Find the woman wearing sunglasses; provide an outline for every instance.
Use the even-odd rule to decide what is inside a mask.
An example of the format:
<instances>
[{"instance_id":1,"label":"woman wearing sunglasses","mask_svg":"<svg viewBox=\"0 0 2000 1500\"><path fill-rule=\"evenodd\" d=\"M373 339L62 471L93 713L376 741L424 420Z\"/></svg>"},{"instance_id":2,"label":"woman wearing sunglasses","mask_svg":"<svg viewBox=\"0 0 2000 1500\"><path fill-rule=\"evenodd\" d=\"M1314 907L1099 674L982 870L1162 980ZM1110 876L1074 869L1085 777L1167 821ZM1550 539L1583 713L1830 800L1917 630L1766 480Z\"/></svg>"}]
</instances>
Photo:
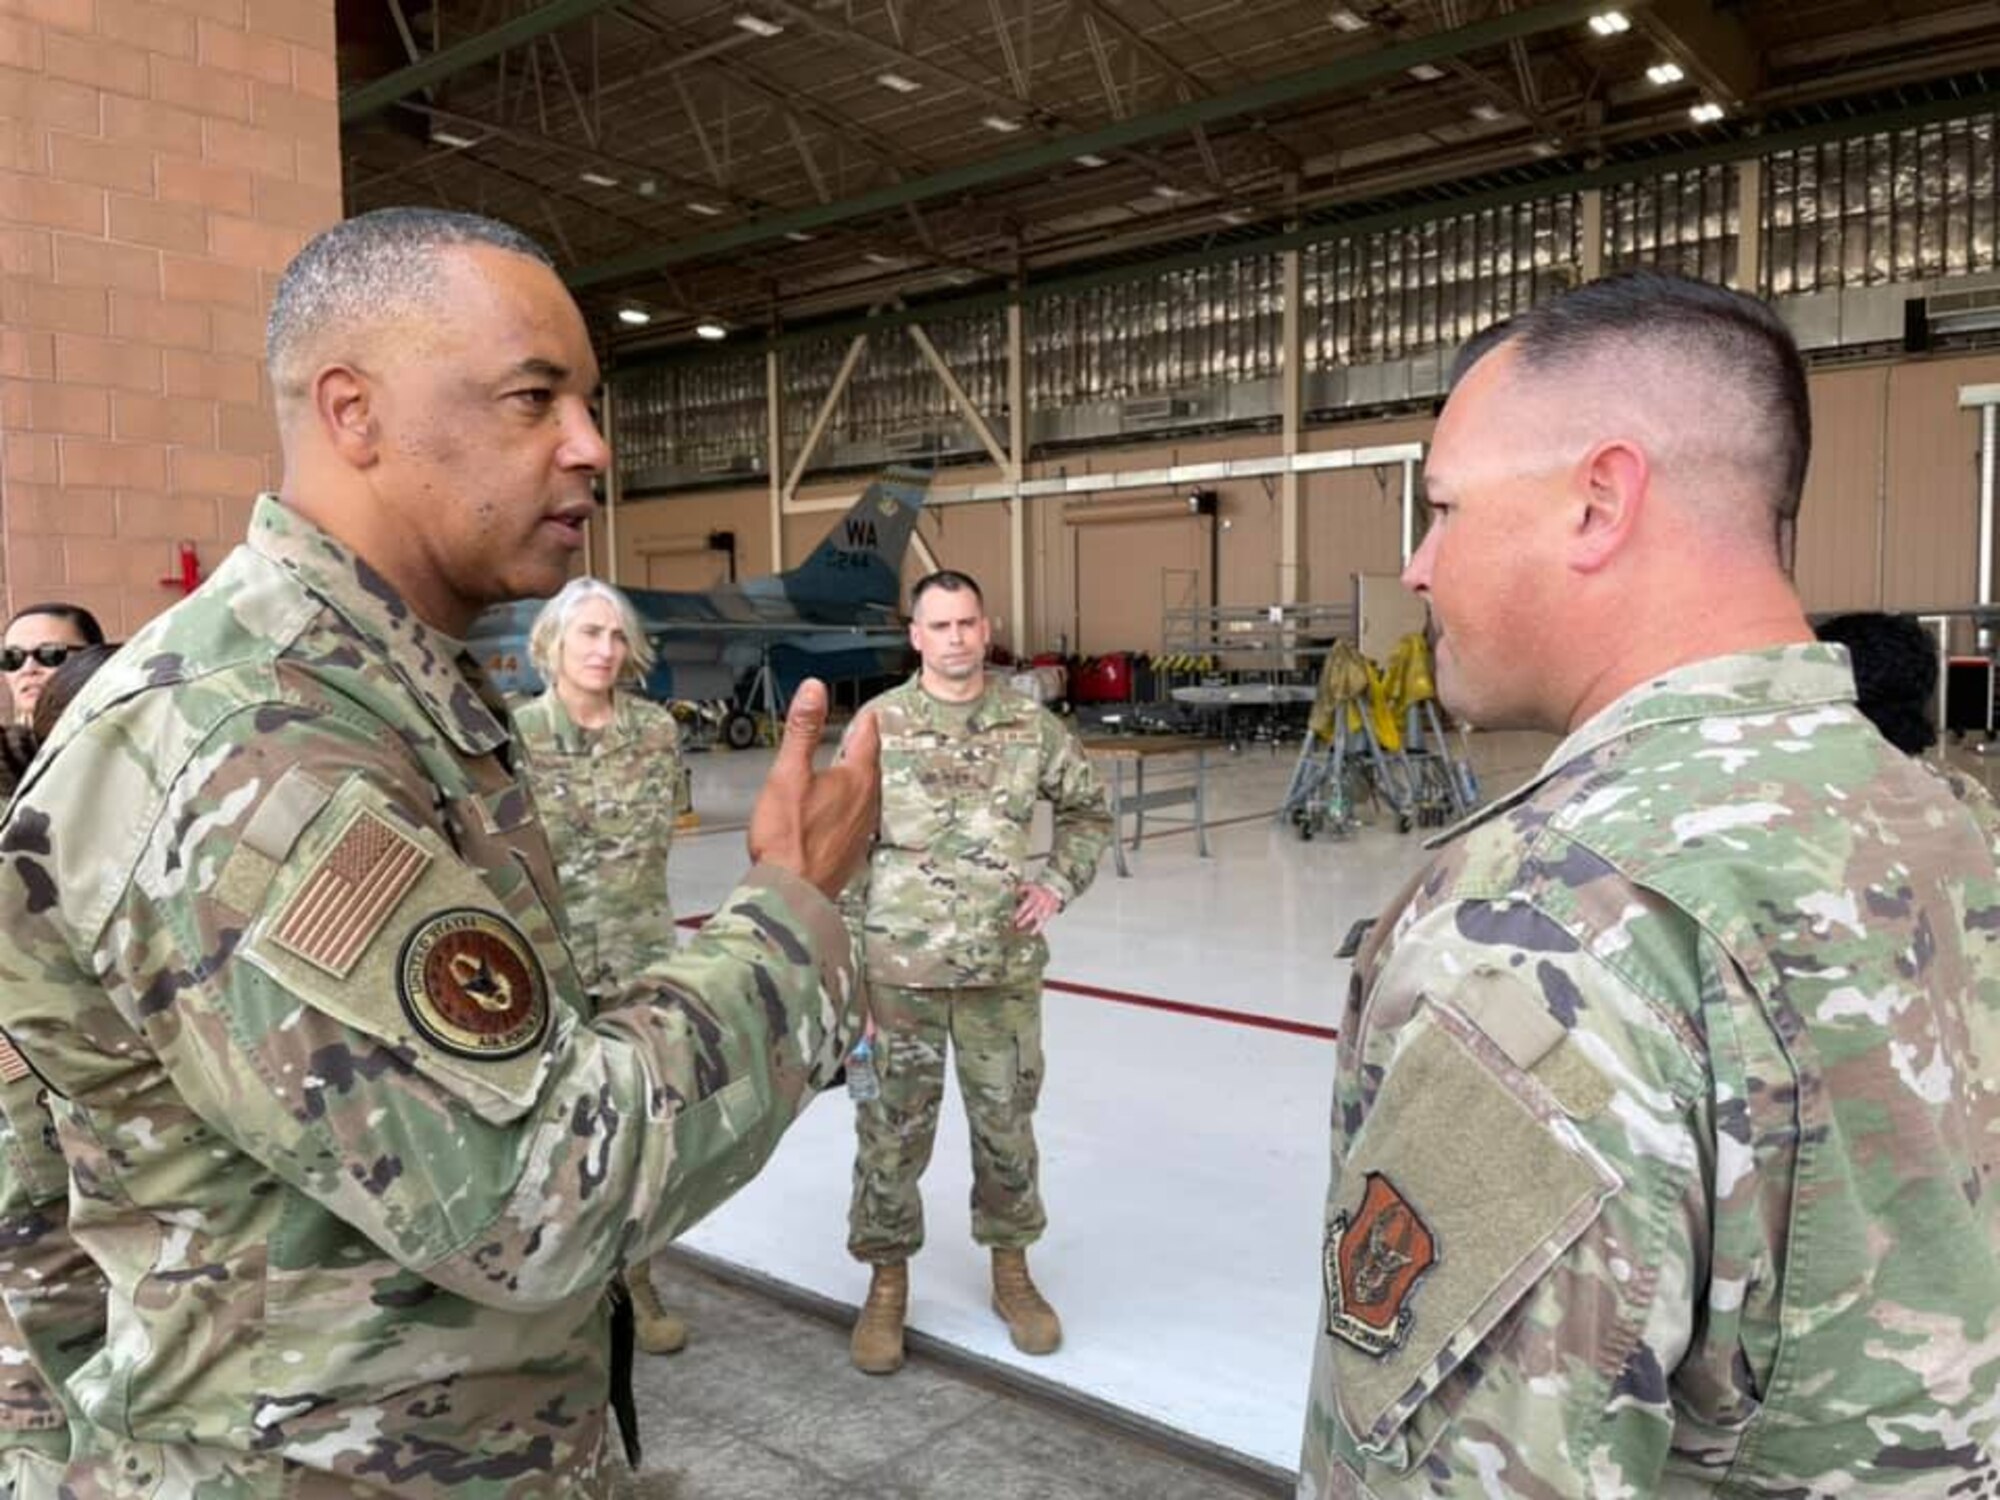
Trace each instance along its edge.
<instances>
[{"instance_id":1,"label":"woman wearing sunglasses","mask_svg":"<svg viewBox=\"0 0 2000 1500\"><path fill-rule=\"evenodd\" d=\"M104 633L89 609L65 603L40 603L23 608L9 620L0 652L0 674L4 674L9 693L13 718L18 723L30 723L38 699L49 678L75 650L104 643Z\"/></svg>"}]
</instances>

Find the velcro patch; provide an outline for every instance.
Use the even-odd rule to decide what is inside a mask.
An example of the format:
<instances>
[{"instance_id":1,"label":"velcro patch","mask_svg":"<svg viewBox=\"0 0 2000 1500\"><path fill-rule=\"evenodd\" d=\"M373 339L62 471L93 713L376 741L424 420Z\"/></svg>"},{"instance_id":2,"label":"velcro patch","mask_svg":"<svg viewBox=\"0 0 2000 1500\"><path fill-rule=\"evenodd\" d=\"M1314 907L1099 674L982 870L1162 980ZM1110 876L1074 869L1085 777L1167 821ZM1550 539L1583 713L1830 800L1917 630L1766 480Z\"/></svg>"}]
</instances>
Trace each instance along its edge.
<instances>
[{"instance_id":1,"label":"velcro patch","mask_svg":"<svg viewBox=\"0 0 2000 1500\"><path fill-rule=\"evenodd\" d=\"M0 1083L13 1083L29 1075L31 1070L28 1064L5 1034L0 1034Z\"/></svg>"},{"instance_id":2,"label":"velcro patch","mask_svg":"<svg viewBox=\"0 0 2000 1500\"><path fill-rule=\"evenodd\" d=\"M1324 1271L1329 1333L1373 1357L1384 1356L1402 1345L1414 1316L1409 1302L1423 1276L1437 1262L1438 1246L1431 1230L1386 1175L1368 1171L1362 1202L1351 1215L1343 1211L1330 1224L1324 1250Z\"/></svg>"},{"instance_id":3,"label":"velcro patch","mask_svg":"<svg viewBox=\"0 0 2000 1500\"><path fill-rule=\"evenodd\" d=\"M542 1041L550 1019L548 987L540 961L525 937L506 918L475 908L458 908L431 914L406 939L397 966L399 995L408 1018L429 1042L450 1054L476 1059L505 1059L524 1053Z\"/></svg>"},{"instance_id":4,"label":"velcro patch","mask_svg":"<svg viewBox=\"0 0 2000 1500\"><path fill-rule=\"evenodd\" d=\"M375 813L364 808L358 811L277 918L271 929L272 943L338 978L344 978L432 860L430 852Z\"/></svg>"}]
</instances>

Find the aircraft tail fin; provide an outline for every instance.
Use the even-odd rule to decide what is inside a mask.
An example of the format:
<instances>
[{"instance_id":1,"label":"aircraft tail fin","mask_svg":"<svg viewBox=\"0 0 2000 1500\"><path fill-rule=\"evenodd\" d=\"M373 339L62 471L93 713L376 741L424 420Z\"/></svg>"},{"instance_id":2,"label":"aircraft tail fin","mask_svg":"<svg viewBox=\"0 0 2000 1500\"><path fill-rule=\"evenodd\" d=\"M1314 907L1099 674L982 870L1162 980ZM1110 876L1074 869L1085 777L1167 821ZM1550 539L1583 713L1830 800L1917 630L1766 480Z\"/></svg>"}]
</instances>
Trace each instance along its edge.
<instances>
[{"instance_id":1,"label":"aircraft tail fin","mask_svg":"<svg viewBox=\"0 0 2000 1500\"><path fill-rule=\"evenodd\" d=\"M900 605L902 564L929 482L928 474L894 468L868 486L854 506L832 528L811 555L785 575L786 594L807 614L820 607L851 607L857 604L880 605L893 614Z\"/></svg>"}]
</instances>

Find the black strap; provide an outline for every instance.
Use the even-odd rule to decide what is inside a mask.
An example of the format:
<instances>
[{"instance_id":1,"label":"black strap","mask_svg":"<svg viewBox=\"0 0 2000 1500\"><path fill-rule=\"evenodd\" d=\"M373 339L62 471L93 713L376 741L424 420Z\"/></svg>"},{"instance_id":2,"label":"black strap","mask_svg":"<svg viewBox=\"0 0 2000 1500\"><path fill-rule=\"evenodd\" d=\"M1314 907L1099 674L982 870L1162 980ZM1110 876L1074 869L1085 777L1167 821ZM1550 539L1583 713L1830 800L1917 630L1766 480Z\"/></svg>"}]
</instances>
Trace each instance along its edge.
<instances>
[{"instance_id":1,"label":"black strap","mask_svg":"<svg viewBox=\"0 0 2000 1500\"><path fill-rule=\"evenodd\" d=\"M608 1294L610 1302L610 1380L609 1401L618 1425L629 1467L637 1472L641 1465L641 1445L633 1382L636 1348L636 1321L631 1299L622 1279L613 1281Z\"/></svg>"}]
</instances>

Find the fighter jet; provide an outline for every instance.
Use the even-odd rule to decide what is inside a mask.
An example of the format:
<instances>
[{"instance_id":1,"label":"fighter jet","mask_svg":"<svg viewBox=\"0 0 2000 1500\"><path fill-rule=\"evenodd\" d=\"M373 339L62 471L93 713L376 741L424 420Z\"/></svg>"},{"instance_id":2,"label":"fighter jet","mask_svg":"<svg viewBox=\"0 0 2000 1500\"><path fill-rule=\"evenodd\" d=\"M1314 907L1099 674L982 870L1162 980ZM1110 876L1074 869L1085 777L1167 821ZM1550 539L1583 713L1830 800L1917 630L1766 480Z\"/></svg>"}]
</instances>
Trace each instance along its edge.
<instances>
[{"instance_id":1,"label":"fighter jet","mask_svg":"<svg viewBox=\"0 0 2000 1500\"><path fill-rule=\"evenodd\" d=\"M799 682L810 675L830 682L884 677L906 671L910 655L900 602L902 561L929 483L921 472L892 470L871 484L801 565L791 570L695 592L626 589L658 657L642 688L651 698L728 704L721 732L730 745L743 748L755 740L754 710L777 720ZM495 685L512 696L537 694L543 687L527 652L529 631L543 601L527 600L487 610L475 623L467 643Z\"/></svg>"}]
</instances>

